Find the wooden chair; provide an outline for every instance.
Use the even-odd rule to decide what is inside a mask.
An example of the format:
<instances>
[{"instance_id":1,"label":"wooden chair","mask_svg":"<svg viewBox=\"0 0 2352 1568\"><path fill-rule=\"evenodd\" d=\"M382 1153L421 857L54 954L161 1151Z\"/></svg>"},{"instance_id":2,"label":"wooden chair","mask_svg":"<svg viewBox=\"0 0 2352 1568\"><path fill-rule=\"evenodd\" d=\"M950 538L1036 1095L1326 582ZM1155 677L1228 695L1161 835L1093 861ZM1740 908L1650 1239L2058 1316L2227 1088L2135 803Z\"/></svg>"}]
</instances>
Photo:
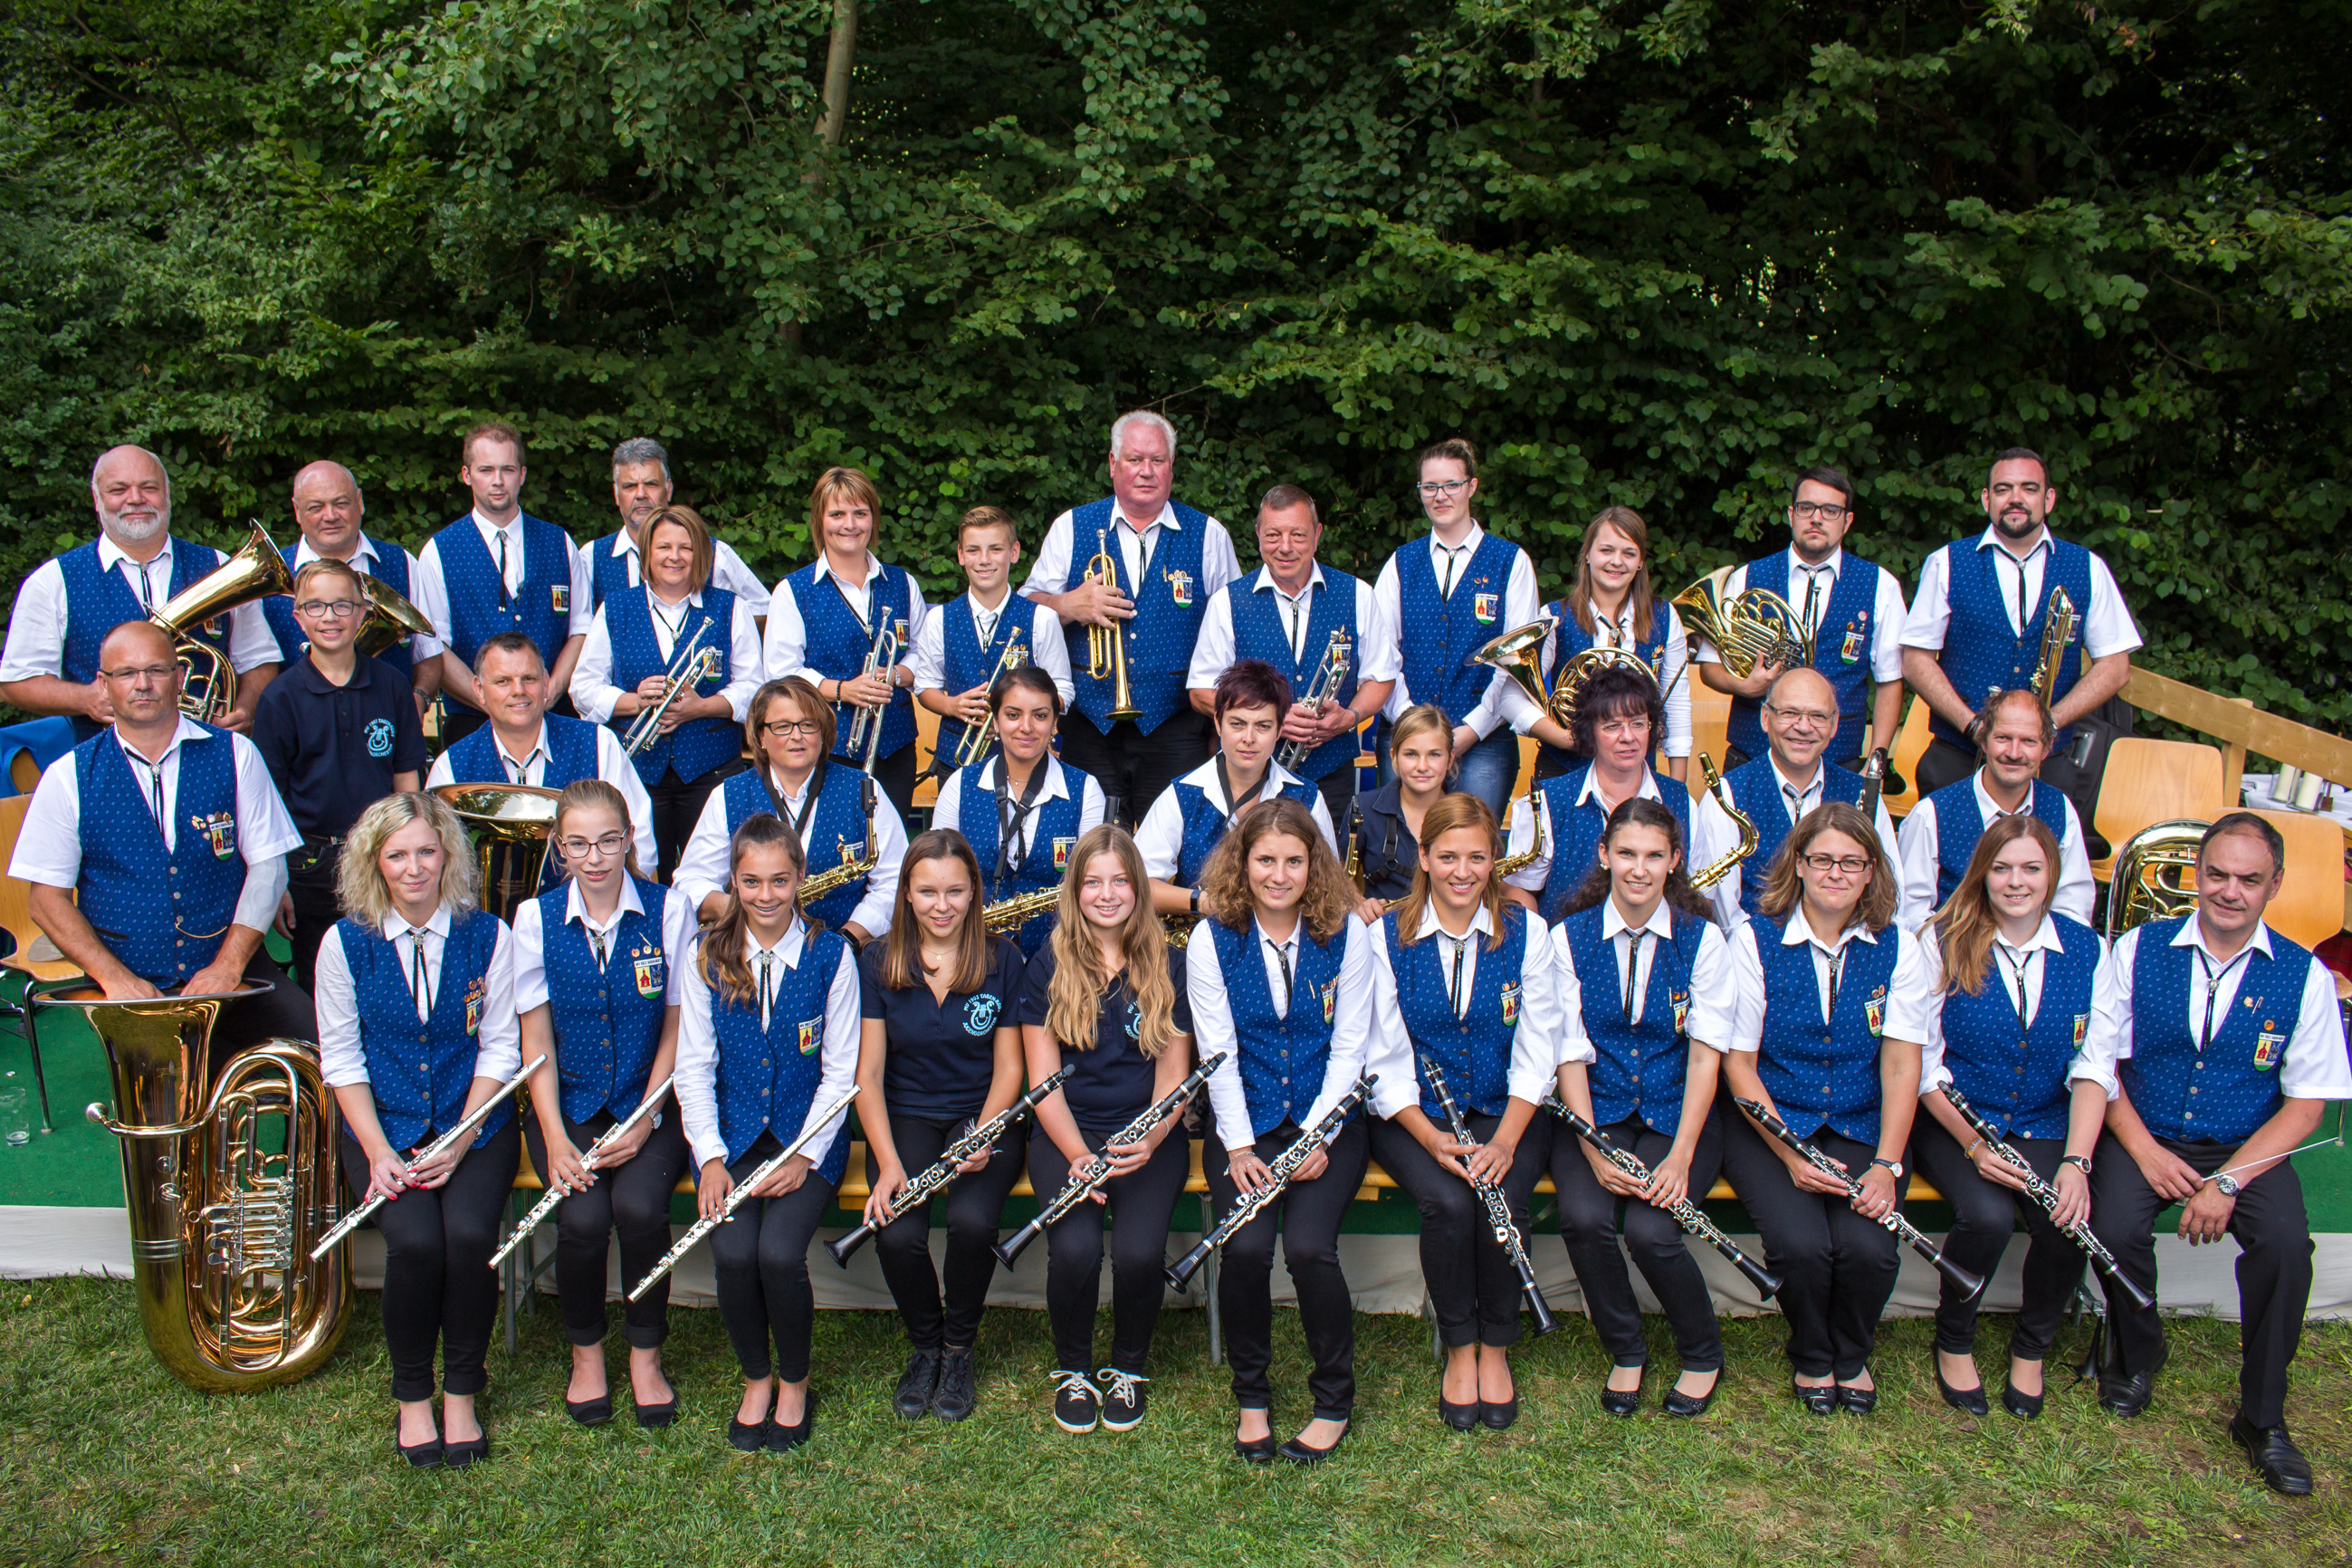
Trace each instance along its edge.
<instances>
[{"instance_id":1,"label":"wooden chair","mask_svg":"<svg viewBox=\"0 0 2352 1568\"><path fill-rule=\"evenodd\" d=\"M0 966L22 977L24 987L17 1016L31 1058L41 1104L42 1130L47 1133L52 1127L37 1037L36 997L41 991L86 984L87 975L77 964L63 957L35 923L30 911L30 884L5 874L31 800L27 794L0 799L0 930L13 940L10 952L0 958Z\"/></svg>"},{"instance_id":2,"label":"wooden chair","mask_svg":"<svg viewBox=\"0 0 2352 1568\"><path fill-rule=\"evenodd\" d=\"M1726 759L1730 696L1704 684L1695 666L1684 680L1690 698L1694 760L1697 752L1704 750L1721 770ZM1702 784L1695 760L1691 763L1690 787L1696 792Z\"/></svg>"},{"instance_id":3,"label":"wooden chair","mask_svg":"<svg viewBox=\"0 0 2352 1568\"><path fill-rule=\"evenodd\" d=\"M2305 947L2315 947L2344 928L2346 910L2345 858L2346 840L2343 826L2328 816L2293 811L2261 810L2255 814L2276 827L2285 840L2285 875L2281 891L2264 916L2273 929Z\"/></svg>"},{"instance_id":4,"label":"wooden chair","mask_svg":"<svg viewBox=\"0 0 2352 1568\"><path fill-rule=\"evenodd\" d=\"M2108 754L2094 819L2094 830L2110 845L2110 855L2092 864L2094 877L2102 883L2112 879L2114 852L2136 834L2155 823L2181 818L2210 821L2229 808L2224 794L2222 754L2217 747L2200 743L2133 737L2116 738Z\"/></svg>"},{"instance_id":5,"label":"wooden chair","mask_svg":"<svg viewBox=\"0 0 2352 1568\"><path fill-rule=\"evenodd\" d=\"M1931 740L1929 726L1931 711L1926 702L1914 697L1902 721L1890 753L1889 768L1902 778L1906 786L1902 792L1885 791L1881 800L1891 816L1900 821L1923 798L1917 782L1917 765Z\"/></svg>"}]
</instances>

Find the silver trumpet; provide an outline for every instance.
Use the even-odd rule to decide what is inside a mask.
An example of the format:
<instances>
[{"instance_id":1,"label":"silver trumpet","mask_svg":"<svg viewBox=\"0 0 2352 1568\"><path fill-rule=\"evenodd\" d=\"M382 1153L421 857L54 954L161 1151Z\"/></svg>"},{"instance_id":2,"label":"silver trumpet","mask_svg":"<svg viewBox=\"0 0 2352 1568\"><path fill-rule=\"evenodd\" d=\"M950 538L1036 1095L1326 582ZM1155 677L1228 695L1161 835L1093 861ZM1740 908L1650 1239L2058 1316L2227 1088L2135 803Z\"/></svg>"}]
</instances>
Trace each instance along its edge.
<instances>
[{"instance_id":1,"label":"silver trumpet","mask_svg":"<svg viewBox=\"0 0 2352 1568\"><path fill-rule=\"evenodd\" d=\"M721 656L719 648L700 647L716 622L707 616L697 626L690 640L677 647L665 674L663 692L657 703L641 711L624 737L625 752L634 758L654 744L660 733L660 722L679 697L719 672Z\"/></svg>"},{"instance_id":2,"label":"silver trumpet","mask_svg":"<svg viewBox=\"0 0 2352 1568\"><path fill-rule=\"evenodd\" d=\"M1325 704L1336 699L1350 670L1352 650L1348 629L1342 626L1334 629L1306 697L1297 705L1311 715L1320 715ZM1313 748L1307 742L1286 742L1277 751L1277 761L1285 769L1295 770Z\"/></svg>"},{"instance_id":3,"label":"silver trumpet","mask_svg":"<svg viewBox=\"0 0 2352 1568\"><path fill-rule=\"evenodd\" d=\"M987 718L978 725L967 724L955 753L955 764L958 769L971 765L984 758L995 739L995 719L992 707ZM1022 633L1016 630L1010 634L1005 647L986 684L992 692L997 681L1012 670L1029 662Z\"/></svg>"},{"instance_id":4,"label":"silver trumpet","mask_svg":"<svg viewBox=\"0 0 2352 1568\"><path fill-rule=\"evenodd\" d=\"M860 706L849 730L843 754L859 756L861 769L871 774L887 704L870 707ZM881 673L894 667L900 649L895 626L878 605L877 610L881 622L860 673L861 677Z\"/></svg>"}]
</instances>

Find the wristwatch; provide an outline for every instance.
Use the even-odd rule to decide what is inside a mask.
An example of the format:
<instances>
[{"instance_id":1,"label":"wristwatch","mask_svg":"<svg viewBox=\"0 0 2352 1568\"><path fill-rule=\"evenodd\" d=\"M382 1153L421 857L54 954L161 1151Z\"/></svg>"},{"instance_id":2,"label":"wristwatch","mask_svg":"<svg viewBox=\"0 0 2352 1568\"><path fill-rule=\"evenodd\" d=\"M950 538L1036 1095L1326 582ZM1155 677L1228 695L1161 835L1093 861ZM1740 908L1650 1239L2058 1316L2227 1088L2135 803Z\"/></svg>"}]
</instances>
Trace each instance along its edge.
<instances>
[{"instance_id":1,"label":"wristwatch","mask_svg":"<svg viewBox=\"0 0 2352 1568\"><path fill-rule=\"evenodd\" d=\"M1190 890L1190 911L1195 914L1199 913L1201 907L1201 889L1196 887Z\"/></svg>"},{"instance_id":2,"label":"wristwatch","mask_svg":"<svg viewBox=\"0 0 2352 1568\"><path fill-rule=\"evenodd\" d=\"M1900 1181L1905 1176L1905 1167L1901 1162L1875 1157L1869 1163L1874 1166L1881 1166L1885 1168L1895 1180Z\"/></svg>"},{"instance_id":3,"label":"wristwatch","mask_svg":"<svg viewBox=\"0 0 2352 1568\"><path fill-rule=\"evenodd\" d=\"M2240 1194L2241 1185L2235 1178L2227 1173L2221 1173L2214 1178L2217 1190L2222 1196L2233 1198Z\"/></svg>"},{"instance_id":4,"label":"wristwatch","mask_svg":"<svg viewBox=\"0 0 2352 1568\"><path fill-rule=\"evenodd\" d=\"M2087 1176L2093 1172L2093 1162L2091 1157L2071 1153L2063 1156L2060 1163L2075 1167Z\"/></svg>"}]
</instances>

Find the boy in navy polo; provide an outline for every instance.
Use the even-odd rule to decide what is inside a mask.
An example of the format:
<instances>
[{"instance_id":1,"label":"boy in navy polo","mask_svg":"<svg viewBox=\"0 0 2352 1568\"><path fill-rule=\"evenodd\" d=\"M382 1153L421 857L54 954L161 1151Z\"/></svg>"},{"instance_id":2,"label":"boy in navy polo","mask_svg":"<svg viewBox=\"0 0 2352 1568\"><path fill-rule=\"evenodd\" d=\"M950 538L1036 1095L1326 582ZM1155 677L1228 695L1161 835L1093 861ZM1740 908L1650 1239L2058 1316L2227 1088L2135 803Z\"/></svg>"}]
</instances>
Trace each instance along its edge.
<instances>
[{"instance_id":1,"label":"boy in navy polo","mask_svg":"<svg viewBox=\"0 0 2352 1568\"><path fill-rule=\"evenodd\" d=\"M337 874L344 833L368 805L392 794L416 790L426 758L409 680L383 659L361 658L355 645L367 609L356 572L343 561L319 557L300 567L292 595L294 625L308 643L304 654L263 692L255 722L254 741L304 841L289 855L289 885L278 917L291 942L295 971L311 986L319 945L338 917Z\"/></svg>"}]
</instances>

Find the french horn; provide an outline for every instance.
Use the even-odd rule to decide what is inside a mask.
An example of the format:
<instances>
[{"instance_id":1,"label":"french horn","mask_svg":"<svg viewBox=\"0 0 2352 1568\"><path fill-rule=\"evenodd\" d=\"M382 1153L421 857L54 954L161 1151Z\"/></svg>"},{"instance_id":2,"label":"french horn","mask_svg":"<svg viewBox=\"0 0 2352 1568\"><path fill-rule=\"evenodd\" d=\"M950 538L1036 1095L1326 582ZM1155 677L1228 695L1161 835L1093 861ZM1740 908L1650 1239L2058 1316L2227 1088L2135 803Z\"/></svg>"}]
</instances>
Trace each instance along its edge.
<instances>
[{"instance_id":1,"label":"french horn","mask_svg":"<svg viewBox=\"0 0 2352 1568\"><path fill-rule=\"evenodd\" d=\"M1715 646L1727 672L1736 678L1746 679L1759 666L1794 667L1813 664L1815 655L1813 634L1804 629L1799 614L1784 596L1763 588L1750 587L1733 596L1724 593L1734 566L1720 567L1688 586L1670 602L1683 615L1686 627Z\"/></svg>"},{"instance_id":2,"label":"french horn","mask_svg":"<svg viewBox=\"0 0 2352 1568\"><path fill-rule=\"evenodd\" d=\"M183 677L179 704L184 714L200 722L219 724L234 708L237 677L226 653L196 635L205 624L248 603L292 592L292 578L282 556L258 521L253 521L247 542L218 566L153 609L148 619L172 637Z\"/></svg>"}]
</instances>

